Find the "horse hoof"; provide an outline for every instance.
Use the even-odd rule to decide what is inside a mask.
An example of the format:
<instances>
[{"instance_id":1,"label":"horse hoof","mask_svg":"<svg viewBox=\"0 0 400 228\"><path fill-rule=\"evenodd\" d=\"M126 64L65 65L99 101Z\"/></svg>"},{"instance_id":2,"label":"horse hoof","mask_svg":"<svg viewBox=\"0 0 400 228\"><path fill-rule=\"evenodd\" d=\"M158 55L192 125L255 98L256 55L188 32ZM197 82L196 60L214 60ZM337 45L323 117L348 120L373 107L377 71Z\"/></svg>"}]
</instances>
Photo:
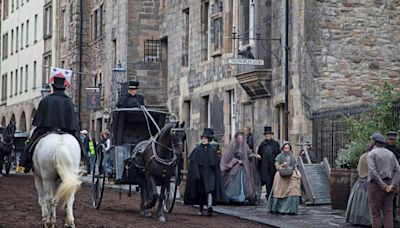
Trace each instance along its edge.
<instances>
[{"instance_id":1,"label":"horse hoof","mask_svg":"<svg viewBox=\"0 0 400 228\"><path fill-rule=\"evenodd\" d=\"M64 227L73 228L75 228L75 224L64 224Z\"/></svg>"},{"instance_id":2,"label":"horse hoof","mask_svg":"<svg viewBox=\"0 0 400 228\"><path fill-rule=\"evenodd\" d=\"M145 211L146 212L142 211L141 210L140 215L146 218L148 218L152 216L153 215L149 212Z\"/></svg>"},{"instance_id":3,"label":"horse hoof","mask_svg":"<svg viewBox=\"0 0 400 228\"><path fill-rule=\"evenodd\" d=\"M157 219L161 222L165 222L166 220L164 216L161 216Z\"/></svg>"}]
</instances>

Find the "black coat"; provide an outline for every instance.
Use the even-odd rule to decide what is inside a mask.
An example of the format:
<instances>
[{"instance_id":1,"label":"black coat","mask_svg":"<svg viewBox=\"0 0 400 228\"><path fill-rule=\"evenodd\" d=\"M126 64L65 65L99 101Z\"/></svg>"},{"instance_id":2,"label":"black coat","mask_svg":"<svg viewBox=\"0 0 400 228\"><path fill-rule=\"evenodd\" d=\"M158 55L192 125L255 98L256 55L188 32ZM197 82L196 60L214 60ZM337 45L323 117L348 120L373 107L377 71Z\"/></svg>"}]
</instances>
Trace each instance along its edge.
<instances>
[{"instance_id":1,"label":"black coat","mask_svg":"<svg viewBox=\"0 0 400 228\"><path fill-rule=\"evenodd\" d=\"M72 101L63 91L58 90L54 90L54 92L41 100L32 124L33 125L42 128L59 128L63 130L70 131L78 131L79 128L76 117Z\"/></svg>"},{"instance_id":2,"label":"black coat","mask_svg":"<svg viewBox=\"0 0 400 228\"><path fill-rule=\"evenodd\" d=\"M189 161L190 161L188 173L184 198L184 203L188 205L207 205L207 193L212 193L213 197L213 206L217 203L225 203L228 201L223 188L223 184L221 180L220 161L216 151L212 146L208 145L200 144L193 150L189 157Z\"/></svg>"},{"instance_id":3,"label":"black coat","mask_svg":"<svg viewBox=\"0 0 400 228\"><path fill-rule=\"evenodd\" d=\"M246 141L250 149L253 151L254 145L253 140L253 136L250 132L250 134L246 136Z\"/></svg>"},{"instance_id":4,"label":"black coat","mask_svg":"<svg viewBox=\"0 0 400 228\"><path fill-rule=\"evenodd\" d=\"M131 94L127 94L129 95L122 96L119 100L116 106L119 108L130 108L139 107L142 105L144 105L144 98L142 95L138 94L137 94L134 96L131 95Z\"/></svg>"},{"instance_id":5,"label":"black coat","mask_svg":"<svg viewBox=\"0 0 400 228\"><path fill-rule=\"evenodd\" d=\"M260 176L260 179L263 184L267 184L268 186L272 186L272 185L276 171L275 164L275 159L280 152L280 147L278 142L273 139L269 140L265 140L260 144L258 150L258 154L262 157L259 161L258 167Z\"/></svg>"},{"instance_id":6,"label":"black coat","mask_svg":"<svg viewBox=\"0 0 400 228\"><path fill-rule=\"evenodd\" d=\"M393 153L396 157L397 160L400 161L400 146L396 144L395 145L391 145L387 144L386 146L386 150L387 149L393 152Z\"/></svg>"}]
</instances>

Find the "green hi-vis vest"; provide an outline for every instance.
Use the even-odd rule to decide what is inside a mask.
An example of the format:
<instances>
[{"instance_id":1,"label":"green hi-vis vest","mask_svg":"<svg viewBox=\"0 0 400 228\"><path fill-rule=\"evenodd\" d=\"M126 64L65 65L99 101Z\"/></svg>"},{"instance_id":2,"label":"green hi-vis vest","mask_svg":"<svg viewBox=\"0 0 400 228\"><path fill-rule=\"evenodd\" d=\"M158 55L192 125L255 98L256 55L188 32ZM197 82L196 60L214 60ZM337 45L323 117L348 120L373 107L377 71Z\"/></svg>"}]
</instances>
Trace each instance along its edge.
<instances>
[{"instance_id":1,"label":"green hi-vis vest","mask_svg":"<svg viewBox=\"0 0 400 228\"><path fill-rule=\"evenodd\" d=\"M95 150L94 145L92 141L89 141L89 145L90 155L94 155L95 154Z\"/></svg>"}]
</instances>

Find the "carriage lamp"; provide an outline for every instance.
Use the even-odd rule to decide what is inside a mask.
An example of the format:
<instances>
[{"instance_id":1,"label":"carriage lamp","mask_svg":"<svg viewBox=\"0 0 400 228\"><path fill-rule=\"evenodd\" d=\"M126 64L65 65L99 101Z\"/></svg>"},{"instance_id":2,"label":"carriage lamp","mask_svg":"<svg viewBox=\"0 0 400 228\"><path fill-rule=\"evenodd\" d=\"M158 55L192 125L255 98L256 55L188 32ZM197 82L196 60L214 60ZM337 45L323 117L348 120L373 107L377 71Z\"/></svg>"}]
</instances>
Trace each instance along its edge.
<instances>
[{"instance_id":1,"label":"carriage lamp","mask_svg":"<svg viewBox=\"0 0 400 228\"><path fill-rule=\"evenodd\" d=\"M43 84L41 90L40 90L42 98L43 98L50 94L51 92L51 88L49 84Z\"/></svg>"}]
</instances>

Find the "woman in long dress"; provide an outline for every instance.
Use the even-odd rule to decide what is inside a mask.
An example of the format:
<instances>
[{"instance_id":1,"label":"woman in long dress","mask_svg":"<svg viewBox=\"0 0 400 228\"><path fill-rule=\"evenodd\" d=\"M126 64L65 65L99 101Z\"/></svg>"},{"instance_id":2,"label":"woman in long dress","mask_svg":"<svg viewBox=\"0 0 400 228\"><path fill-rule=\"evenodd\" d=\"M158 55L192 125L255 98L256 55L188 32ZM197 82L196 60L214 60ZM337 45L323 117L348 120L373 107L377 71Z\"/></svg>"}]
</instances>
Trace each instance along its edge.
<instances>
[{"instance_id":1,"label":"woman in long dress","mask_svg":"<svg viewBox=\"0 0 400 228\"><path fill-rule=\"evenodd\" d=\"M358 179L354 185L351 191L348 202L347 206L346 215L346 222L355 225L359 225L370 226L371 222L370 213L368 203L368 194L367 190L368 180L367 182L368 174L368 165L367 163L368 151L360 156L359 161L357 168L358 174Z\"/></svg>"},{"instance_id":2,"label":"woman in long dress","mask_svg":"<svg viewBox=\"0 0 400 228\"><path fill-rule=\"evenodd\" d=\"M257 193L259 182L258 174L255 161L261 158L258 154L254 154L250 149L245 140L245 136L244 132L238 132L223 153L220 165L221 169L225 192L231 203L255 204L257 199Z\"/></svg>"},{"instance_id":3,"label":"woman in long dress","mask_svg":"<svg viewBox=\"0 0 400 228\"><path fill-rule=\"evenodd\" d=\"M276 213L288 214L293 215L298 213L298 208L299 206L301 193L300 188L300 181L301 175L297 168L296 160L292 153L292 149L290 143L284 143L281 150L281 153L276 157L275 162L276 169L278 170L275 175L272 190L267 203L267 212ZM294 173L290 176L286 177L282 177L279 171L281 169L292 169Z\"/></svg>"}]
</instances>

